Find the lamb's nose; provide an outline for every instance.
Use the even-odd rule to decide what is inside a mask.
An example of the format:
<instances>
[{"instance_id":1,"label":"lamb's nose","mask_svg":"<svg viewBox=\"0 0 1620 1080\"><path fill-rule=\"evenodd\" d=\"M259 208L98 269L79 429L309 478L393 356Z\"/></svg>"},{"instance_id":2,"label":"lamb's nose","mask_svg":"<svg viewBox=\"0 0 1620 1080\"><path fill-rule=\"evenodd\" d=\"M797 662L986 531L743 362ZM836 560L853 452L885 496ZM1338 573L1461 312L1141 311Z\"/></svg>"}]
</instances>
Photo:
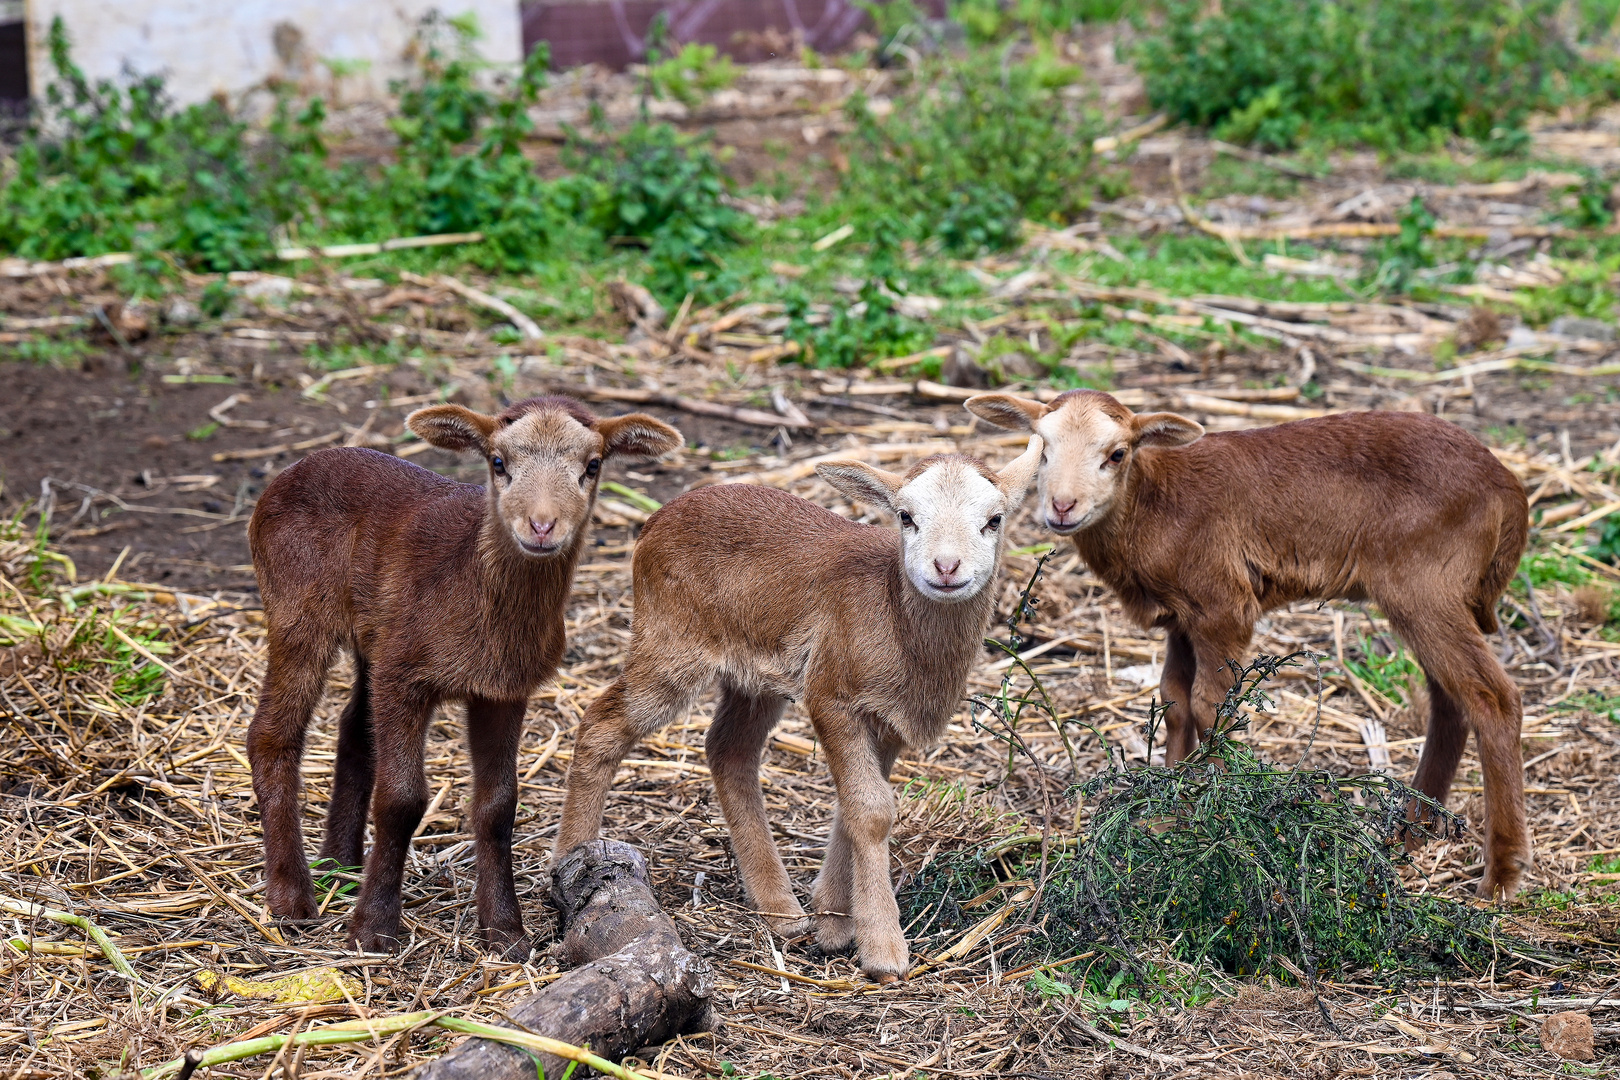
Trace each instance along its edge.
<instances>
[{"instance_id":1,"label":"lamb's nose","mask_svg":"<svg viewBox=\"0 0 1620 1080\"><path fill-rule=\"evenodd\" d=\"M949 581L960 567L960 559L953 560L947 563L943 560L937 559L933 561L936 570L943 580Z\"/></svg>"},{"instance_id":2,"label":"lamb's nose","mask_svg":"<svg viewBox=\"0 0 1620 1080\"><path fill-rule=\"evenodd\" d=\"M1077 501L1060 502L1057 498L1053 498L1052 503L1052 510L1056 520L1063 521L1075 507Z\"/></svg>"},{"instance_id":3,"label":"lamb's nose","mask_svg":"<svg viewBox=\"0 0 1620 1080\"><path fill-rule=\"evenodd\" d=\"M556 518L544 523L542 523L530 518L529 525L538 542L545 543L553 532L556 525Z\"/></svg>"}]
</instances>

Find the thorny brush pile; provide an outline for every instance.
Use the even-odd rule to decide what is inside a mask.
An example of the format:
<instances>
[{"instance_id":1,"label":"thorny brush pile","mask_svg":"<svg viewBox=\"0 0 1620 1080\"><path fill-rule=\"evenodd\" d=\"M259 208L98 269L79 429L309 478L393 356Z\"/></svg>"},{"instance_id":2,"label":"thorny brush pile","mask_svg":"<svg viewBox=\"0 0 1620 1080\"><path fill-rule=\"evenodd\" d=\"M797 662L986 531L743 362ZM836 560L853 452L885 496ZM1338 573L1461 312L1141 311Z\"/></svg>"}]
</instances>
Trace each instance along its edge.
<instances>
[{"instance_id":1,"label":"thorny brush pile","mask_svg":"<svg viewBox=\"0 0 1620 1080\"><path fill-rule=\"evenodd\" d=\"M1039 677L1020 658L1020 624L1035 615L1033 593L1048 556L1043 556L1012 607L1008 643L994 643L1011 660L995 694L974 697L977 730L1007 747L1009 771L1018 752L1034 760L1019 725L1040 721L1062 734L1070 757L1089 736L1104 750L1105 768L1086 779L1075 762L1075 819L1088 821L1077 837L1030 832L981 850L950 853L928 862L906 889L904 917L920 938L942 940L961 932L969 909L1006 892L1005 912L1036 928L1005 959L1030 966L1096 956L1087 972L1147 987L1163 980L1163 960L1177 967L1314 985L1318 978L1368 977L1396 983L1449 970L1483 971L1506 945L1492 912L1418 888L1401 870L1411 865L1405 842L1462 837L1465 828L1456 816L1387 773L1337 777L1323 771L1275 766L1235 736L1249 729L1253 714L1277 711L1264 686L1284 668L1314 662L1320 694L1322 655L1259 656L1244 668L1232 663L1233 680L1208 739L1179 765L1134 764L1092 724L1060 717ZM1143 745L1153 747L1164 706L1158 702L1147 719ZM1050 792L1043 794L1048 822L1058 819Z\"/></svg>"}]
</instances>

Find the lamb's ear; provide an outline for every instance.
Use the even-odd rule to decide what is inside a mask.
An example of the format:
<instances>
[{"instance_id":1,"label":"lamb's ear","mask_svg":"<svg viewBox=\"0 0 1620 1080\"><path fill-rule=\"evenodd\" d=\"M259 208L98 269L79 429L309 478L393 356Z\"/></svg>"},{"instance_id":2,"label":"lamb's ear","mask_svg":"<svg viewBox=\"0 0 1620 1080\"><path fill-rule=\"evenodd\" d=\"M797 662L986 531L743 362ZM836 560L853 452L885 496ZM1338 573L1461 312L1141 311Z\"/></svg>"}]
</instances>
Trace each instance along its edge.
<instances>
[{"instance_id":1,"label":"lamb's ear","mask_svg":"<svg viewBox=\"0 0 1620 1080\"><path fill-rule=\"evenodd\" d=\"M893 512L893 496L905 483L905 477L878 469L859 461L846 460L825 462L815 467L820 477L851 500L874 506L880 506Z\"/></svg>"},{"instance_id":2,"label":"lamb's ear","mask_svg":"<svg viewBox=\"0 0 1620 1080\"><path fill-rule=\"evenodd\" d=\"M1188 444L1200 438L1204 433L1204 429L1200 424L1173 413L1136 414L1132 417L1133 443L1140 446L1174 447Z\"/></svg>"},{"instance_id":3,"label":"lamb's ear","mask_svg":"<svg viewBox=\"0 0 1620 1080\"><path fill-rule=\"evenodd\" d=\"M599 419L595 429L604 437L607 455L616 454L655 457L684 446L684 438L677 429L647 414L632 413L618 417Z\"/></svg>"},{"instance_id":4,"label":"lamb's ear","mask_svg":"<svg viewBox=\"0 0 1620 1080\"><path fill-rule=\"evenodd\" d=\"M964 403L965 408L975 415L999 427L1014 430L1033 430L1036 422L1051 411L1050 407L1038 401L1007 394L981 394L968 398Z\"/></svg>"},{"instance_id":5,"label":"lamb's ear","mask_svg":"<svg viewBox=\"0 0 1620 1080\"><path fill-rule=\"evenodd\" d=\"M474 450L487 454L490 449L489 439L499 425L497 419L454 404L441 404L417 410L407 418L406 425L418 436L435 447L456 452Z\"/></svg>"},{"instance_id":6,"label":"lamb's ear","mask_svg":"<svg viewBox=\"0 0 1620 1080\"><path fill-rule=\"evenodd\" d=\"M1043 441L1039 435L1031 437L1025 452L1004 467L997 475L997 484L1003 493L1009 510L1021 503L1040 466L1043 449Z\"/></svg>"}]
</instances>

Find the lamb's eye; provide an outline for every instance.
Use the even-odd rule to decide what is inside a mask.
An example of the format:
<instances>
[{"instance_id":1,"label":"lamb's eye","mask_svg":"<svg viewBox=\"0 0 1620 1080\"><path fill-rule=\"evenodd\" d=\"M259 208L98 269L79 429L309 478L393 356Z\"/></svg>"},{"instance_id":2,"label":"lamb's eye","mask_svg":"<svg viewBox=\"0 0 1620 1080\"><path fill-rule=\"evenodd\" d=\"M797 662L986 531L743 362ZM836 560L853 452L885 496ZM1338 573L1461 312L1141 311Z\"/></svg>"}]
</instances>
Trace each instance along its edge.
<instances>
[{"instance_id":1,"label":"lamb's eye","mask_svg":"<svg viewBox=\"0 0 1620 1080\"><path fill-rule=\"evenodd\" d=\"M496 476L501 477L505 477L507 473L503 458L498 455L491 457L491 467Z\"/></svg>"},{"instance_id":2,"label":"lamb's eye","mask_svg":"<svg viewBox=\"0 0 1620 1080\"><path fill-rule=\"evenodd\" d=\"M598 475L601 465L601 459L597 458L593 458L587 463L585 473L586 477L594 477Z\"/></svg>"},{"instance_id":3,"label":"lamb's eye","mask_svg":"<svg viewBox=\"0 0 1620 1080\"><path fill-rule=\"evenodd\" d=\"M902 510L898 512L898 516L900 523L903 528L915 528L915 522L911 515L907 512Z\"/></svg>"},{"instance_id":4,"label":"lamb's eye","mask_svg":"<svg viewBox=\"0 0 1620 1080\"><path fill-rule=\"evenodd\" d=\"M993 531L999 529L1002 524L1003 516L999 514L989 519L987 523L986 528Z\"/></svg>"},{"instance_id":5,"label":"lamb's eye","mask_svg":"<svg viewBox=\"0 0 1620 1080\"><path fill-rule=\"evenodd\" d=\"M1123 448L1115 450L1110 456L1108 460L1112 463L1119 464L1124 458L1127 451Z\"/></svg>"}]
</instances>

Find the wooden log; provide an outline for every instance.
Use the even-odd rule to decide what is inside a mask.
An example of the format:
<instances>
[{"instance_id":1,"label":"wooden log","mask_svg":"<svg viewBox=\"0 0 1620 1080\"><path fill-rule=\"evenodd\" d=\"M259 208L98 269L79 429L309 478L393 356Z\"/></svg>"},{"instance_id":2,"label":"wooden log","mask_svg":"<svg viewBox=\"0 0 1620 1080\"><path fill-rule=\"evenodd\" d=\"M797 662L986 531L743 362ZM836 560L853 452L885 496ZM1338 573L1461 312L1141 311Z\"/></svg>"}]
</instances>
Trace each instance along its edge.
<instances>
[{"instance_id":1,"label":"wooden log","mask_svg":"<svg viewBox=\"0 0 1620 1080\"><path fill-rule=\"evenodd\" d=\"M554 950L563 964L582 964L543 990L518 1001L505 1014L521 1029L574 1044L615 1062L642 1046L657 1044L679 1034L705 1030L713 1023L710 1004L716 982L708 962L685 949L673 920L661 910L649 886L645 860L635 848L619 842L596 840L572 850L553 872L552 899L560 914L564 935ZM528 1080L536 1075L536 1060L529 1053L508 1045L474 1037L418 1071L417 1080ZM569 1062L543 1054L538 1059L546 1077L561 1077Z\"/></svg>"}]
</instances>

